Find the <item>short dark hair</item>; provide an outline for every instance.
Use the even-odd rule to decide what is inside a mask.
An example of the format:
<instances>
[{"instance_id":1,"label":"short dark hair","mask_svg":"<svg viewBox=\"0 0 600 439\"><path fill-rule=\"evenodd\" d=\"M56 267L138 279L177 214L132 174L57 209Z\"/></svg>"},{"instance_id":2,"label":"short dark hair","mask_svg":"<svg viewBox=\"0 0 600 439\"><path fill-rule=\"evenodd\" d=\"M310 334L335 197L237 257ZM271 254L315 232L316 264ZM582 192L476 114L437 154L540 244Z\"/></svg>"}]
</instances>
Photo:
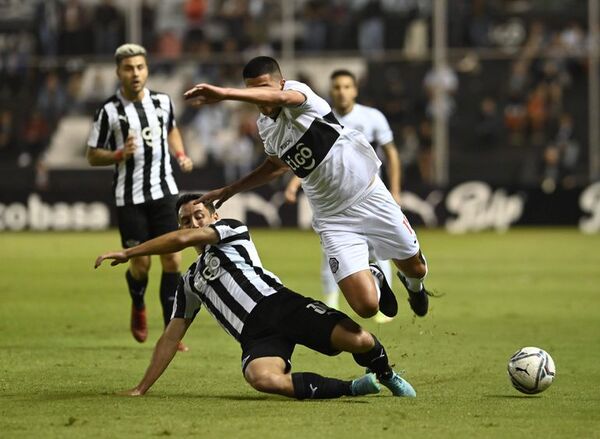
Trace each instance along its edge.
<instances>
[{"instance_id":1,"label":"short dark hair","mask_svg":"<svg viewBox=\"0 0 600 439\"><path fill-rule=\"evenodd\" d=\"M180 207L185 204L198 199L204 195L200 193L184 193L178 197L176 203L175 210L178 217ZM202 203L211 214L215 213L216 209L213 202L204 202Z\"/></svg>"},{"instance_id":2,"label":"short dark hair","mask_svg":"<svg viewBox=\"0 0 600 439\"><path fill-rule=\"evenodd\" d=\"M250 60L245 66L242 73L244 79L255 78L262 75L267 74L273 75L274 74L282 76L281 71L279 65L275 59L267 56L259 56Z\"/></svg>"},{"instance_id":3,"label":"short dark hair","mask_svg":"<svg viewBox=\"0 0 600 439\"><path fill-rule=\"evenodd\" d=\"M330 76L330 80L332 81L341 76L345 76L350 77L353 81L356 86L357 83L356 76L350 71L346 69L338 69L333 72Z\"/></svg>"}]
</instances>

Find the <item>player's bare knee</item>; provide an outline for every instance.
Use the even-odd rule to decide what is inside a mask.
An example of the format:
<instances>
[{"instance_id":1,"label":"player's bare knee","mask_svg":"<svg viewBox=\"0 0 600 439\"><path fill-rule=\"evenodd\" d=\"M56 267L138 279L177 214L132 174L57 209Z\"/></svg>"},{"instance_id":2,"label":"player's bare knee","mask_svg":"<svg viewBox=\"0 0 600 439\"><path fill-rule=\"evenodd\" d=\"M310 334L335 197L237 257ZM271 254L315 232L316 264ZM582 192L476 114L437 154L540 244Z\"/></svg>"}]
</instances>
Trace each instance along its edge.
<instances>
[{"instance_id":1,"label":"player's bare knee","mask_svg":"<svg viewBox=\"0 0 600 439\"><path fill-rule=\"evenodd\" d=\"M179 271L180 264L181 264L181 253L172 253L170 254L161 255L161 263L164 271L169 272L175 272Z\"/></svg>"},{"instance_id":2,"label":"player's bare knee","mask_svg":"<svg viewBox=\"0 0 600 439\"><path fill-rule=\"evenodd\" d=\"M279 393L282 389L283 384L281 379L279 375L269 371L257 371L259 372L247 373L246 375L246 379L251 386L258 391L266 393Z\"/></svg>"},{"instance_id":3,"label":"player's bare knee","mask_svg":"<svg viewBox=\"0 0 600 439\"><path fill-rule=\"evenodd\" d=\"M354 342L355 346L355 352L360 353L367 352L371 350L374 346L375 342L372 335L368 331L362 330L357 334L356 333Z\"/></svg>"},{"instance_id":4,"label":"player's bare knee","mask_svg":"<svg viewBox=\"0 0 600 439\"><path fill-rule=\"evenodd\" d=\"M151 265L151 261L150 257L146 256L142 256L140 257L130 258L130 269L131 273L135 279L139 279L147 277Z\"/></svg>"},{"instance_id":5,"label":"player's bare knee","mask_svg":"<svg viewBox=\"0 0 600 439\"><path fill-rule=\"evenodd\" d=\"M377 300L367 299L359 303L352 305L353 310L362 318L368 318L372 317L378 313L379 309L379 305Z\"/></svg>"}]
</instances>

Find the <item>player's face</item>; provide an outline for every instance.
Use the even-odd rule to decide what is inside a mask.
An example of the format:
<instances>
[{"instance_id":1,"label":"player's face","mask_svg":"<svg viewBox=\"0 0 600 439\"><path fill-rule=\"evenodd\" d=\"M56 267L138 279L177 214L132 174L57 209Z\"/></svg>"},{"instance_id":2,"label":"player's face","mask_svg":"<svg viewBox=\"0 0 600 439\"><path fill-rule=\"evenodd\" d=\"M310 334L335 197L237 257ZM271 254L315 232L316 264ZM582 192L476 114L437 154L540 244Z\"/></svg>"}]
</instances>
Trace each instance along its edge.
<instances>
[{"instance_id":1,"label":"player's face","mask_svg":"<svg viewBox=\"0 0 600 439\"><path fill-rule=\"evenodd\" d=\"M213 223L218 219L216 212L211 214L203 203L194 204L193 201L186 204L184 204L180 207L178 217L180 228L185 229L201 228Z\"/></svg>"},{"instance_id":2,"label":"player's face","mask_svg":"<svg viewBox=\"0 0 600 439\"><path fill-rule=\"evenodd\" d=\"M117 75L121 83L124 95L129 98L137 98L143 90L148 77L148 70L145 56L140 55L123 59L117 69Z\"/></svg>"},{"instance_id":3,"label":"player's face","mask_svg":"<svg viewBox=\"0 0 600 439\"><path fill-rule=\"evenodd\" d=\"M259 87L266 87L275 89L282 90L284 84L283 80L278 79L269 74L264 74L254 78L249 78L245 79L245 83L247 88ZM264 105L256 105L261 113L266 116L275 118L279 113L281 111L281 107L270 106Z\"/></svg>"},{"instance_id":4,"label":"player's face","mask_svg":"<svg viewBox=\"0 0 600 439\"><path fill-rule=\"evenodd\" d=\"M348 76L339 76L332 80L330 92L334 107L339 113L349 109L354 105L357 95L357 87L352 77Z\"/></svg>"}]
</instances>

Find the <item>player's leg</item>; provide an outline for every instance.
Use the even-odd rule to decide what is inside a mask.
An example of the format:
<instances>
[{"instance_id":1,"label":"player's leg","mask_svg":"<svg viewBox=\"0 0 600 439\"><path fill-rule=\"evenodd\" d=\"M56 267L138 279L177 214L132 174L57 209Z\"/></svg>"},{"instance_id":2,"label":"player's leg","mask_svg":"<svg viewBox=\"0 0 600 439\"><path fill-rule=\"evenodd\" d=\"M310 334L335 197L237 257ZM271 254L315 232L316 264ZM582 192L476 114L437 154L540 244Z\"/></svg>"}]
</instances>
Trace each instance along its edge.
<instances>
[{"instance_id":1,"label":"player's leg","mask_svg":"<svg viewBox=\"0 0 600 439\"><path fill-rule=\"evenodd\" d=\"M366 318L374 316L380 308L381 293L385 290L381 287L383 277L373 273L369 265L369 249L364 235L359 231L345 230L337 224L330 223L325 225L321 222L318 230L321 240L322 247L327 257L327 262L331 272L339 287L351 308L361 317ZM396 301L390 289L391 301Z\"/></svg>"},{"instance_id":2,"label":"player's leg","mask_svg":"<svg viewBox=\"0 0 600 439\"><path fill-rule=\"evenodd\" d=\"M368 235L369 245L378 259L391 259L399 270L398 276L407 289L409 297L409 303L413 311L420 316L424 316L428 310L427 292L423 285L423 280L427 272L427 264L421 253L417 236L401 209L382 182L378 182L376 187L367 199L362 202L357 208L365 216L370 215L371 219L368 223Z\"/></svg>"},{"instance_id":3,"label":"player's leg","mask_svg":"<svg viewBox=\"0 0 600 439\"><path fill-rule=\"evenodd\" d=\"M263 392L278 394L299 399L322 399L362 395L379 392L379 388L373 376L362 377L356 380L348 381L327 377L311 372L303 372L291 373L291 356L297 341L326 354L336 354L332 350L329 338L331 330L338 320L346 316L328 307L321 303L284 289L278 293L263 299L256 310L252 312L245 325L241 342L242 346L242 370L247 381L256 389ZM318 312L323 308L343 317L324 317ZM326 336L318 336L324 329Z\"/></svg>"},{"instance_id":4,"label":"player's leg","mask_svg":"<svg viewBox=\"0 0 600 439\"><path fill-rule=\"evenodd\" d=\"M324 299L324 301L329 307L339 309L339 293L338 286L332 274L331 269L328 262L328 259L322 249L321 251L321 280L322 292Z\"/></svg>"},{"instance_id":5,"label":"player's leg","mask_svg":"<svg viewBox=\"0 0 600 439\"><path fill-rule=\"evenodd\" d=\"M166 328L171 317L176 289L181 276L180 270L182 255L178 252L168 254L160 255L160 260L162 269L159 293L163 316L163 321ZM168 196L161 199L152 201L149 205L148 213L150 228L150 236L155 237L178 229L175 209L176 201L176 197L172 196ZM188 349L181 341L179 347L179 351L187 351Z\"/></svg>"},{"instance_id":6,"label":"player's leg","mask_svg":"<svg viewBox=\"0 0 600 439\"><path fill-rule=\"evenodd\" d=\"M409 295L409 304L417 316L422 316L426 315L428 311L429 293L426 289L423 282L428 269L426 260L420 249L417 254L407 259L401 260L393 260L394 264L399 268L398 276L405 287Z\"/></svg>"},{"instance_id":7,"label":"player's leg","mask_svg":"<svg viewBox=\"0 0 600 439\"><path fill-rule=\"evenodd\" d=\"M129 267L126 273L126 279L129 293L132 300L131 317L131 331L134 338L139 342L144 342L148 335L145 303L144 299L148 281L148 274L150 267L151 261L149 256L130 258ZM142 207L138 205L130 205L117 207L117 216L121 240L123 248L128 248L139 244L147 240L149 236L148 224L146 216Z\"/></svg>"}]
</instances>

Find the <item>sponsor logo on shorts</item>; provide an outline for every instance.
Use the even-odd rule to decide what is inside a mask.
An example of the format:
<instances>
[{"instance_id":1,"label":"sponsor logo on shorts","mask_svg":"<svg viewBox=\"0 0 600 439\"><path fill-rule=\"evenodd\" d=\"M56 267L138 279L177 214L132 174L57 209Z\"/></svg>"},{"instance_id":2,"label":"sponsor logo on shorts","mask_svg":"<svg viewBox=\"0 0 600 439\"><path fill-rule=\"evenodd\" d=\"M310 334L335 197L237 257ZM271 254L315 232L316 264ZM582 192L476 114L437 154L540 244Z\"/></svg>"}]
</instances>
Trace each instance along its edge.
<instances>
[{"instance_id":1,"label":"sponsor logo on shorts","mask_svg":"<svg viewBox=\"0 0 600 439\"><path fill-rule=\"evenodd\" d=\"M332 272L332 273L336 273L338 271L339 267L339 261L335 258L329 258L329 265Z\"/></svg>"},{"instance_id":2,"label":"sponsor logo on shorts","mask_svg":"<svg viewBox=\"0 0 600 439\"><path fill-rule=\"evenodd\" d=\"M126 240L125 243L126 248L128 248L136 246L140 244L140 241L133 239L128 239L130 240Z\"/></svg>"}]
</instances>

